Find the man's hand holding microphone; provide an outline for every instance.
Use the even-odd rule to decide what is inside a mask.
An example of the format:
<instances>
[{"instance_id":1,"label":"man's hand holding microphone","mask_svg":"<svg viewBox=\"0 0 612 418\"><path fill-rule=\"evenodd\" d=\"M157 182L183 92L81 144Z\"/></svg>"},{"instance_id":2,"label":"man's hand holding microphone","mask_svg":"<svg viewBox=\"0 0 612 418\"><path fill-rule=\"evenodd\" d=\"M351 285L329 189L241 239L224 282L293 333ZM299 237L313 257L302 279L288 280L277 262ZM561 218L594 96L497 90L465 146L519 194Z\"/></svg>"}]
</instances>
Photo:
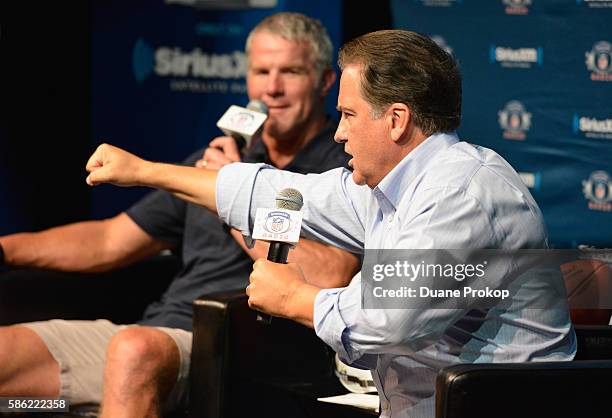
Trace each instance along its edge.
<instances>
[{"instance_id":1,"label":"man's hand holding microphone","mask_svg":"<svg viewBox=\"0 0 612 418\"><path fill-rule=\"evenodd\" d=\"M261 133L263 125L268 115L268 108L266 104L259 100L254 99L249 101L246 108L234 105L230 106L217 122L217 126L225 133L225 136L216 137L211 141L202 158L196 162L196 167L217 170L227 164L241 161L243 155L250 147L252 143Z\"/></svg>"},{"instance_id":2,"label":"man's hand holding microphone","mask_svg":"<svg viewBox=\"0 0 612 418\"><path fill-rule=\"evenodd\" d=\"M241 156L236 142L233 137L227 136L222 136L214 138L210 143L204 152L202 158L195 162L195 166L199 168L205 168L213 170L218 170L225 165L232 163L241 161Z\"/></svg>"},{"instance_id":3,"label":"man's hand holding microphone","mask_svg":"<svg viewBox=\"0 0 612 418\"><path fill-rule=\"evenodd\" d=\"M301 269L297 263L280 264L262 258L255 261L246 292L249 297L249 307L273 316L290 318L308 326L312 326L312 316L302 315L303 311L312 313L312 302L321 288L308 284Z\"/></svg>"}]
</instances>

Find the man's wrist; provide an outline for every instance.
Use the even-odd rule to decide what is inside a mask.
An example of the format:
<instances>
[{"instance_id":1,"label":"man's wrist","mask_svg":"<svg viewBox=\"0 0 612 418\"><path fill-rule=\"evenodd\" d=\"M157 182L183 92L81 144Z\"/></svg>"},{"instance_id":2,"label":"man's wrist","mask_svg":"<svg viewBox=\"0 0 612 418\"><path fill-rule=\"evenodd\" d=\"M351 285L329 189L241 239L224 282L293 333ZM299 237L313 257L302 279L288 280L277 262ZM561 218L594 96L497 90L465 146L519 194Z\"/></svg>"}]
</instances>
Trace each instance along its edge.
<instances>
[{"instance_id":1,"label":"man's wrist","mask_svg":"<svg viewBox=\"0 0 612 418\"><path fill-rule=\"evenodd\" d=\"M317 294L321 289L318 287L305 282L303 282L297 286L295 290L291 293L290 302L287 307L286 317L310 327L313 327L314 309L314 304Z\"/></svg>"},{"instance_id":2,"label":"man's wrist","mask_svg":"<svg viewBox=\"0 0 612 418\"><path fill-rule=\"evenodd\" d=\"M151 161L145 160L143 159L140 164L136 172L136 176L135 177L134 182L136 186L143 186L150 187L151 177L155 170L156 163Z\"/></svg>"}]
</instances>

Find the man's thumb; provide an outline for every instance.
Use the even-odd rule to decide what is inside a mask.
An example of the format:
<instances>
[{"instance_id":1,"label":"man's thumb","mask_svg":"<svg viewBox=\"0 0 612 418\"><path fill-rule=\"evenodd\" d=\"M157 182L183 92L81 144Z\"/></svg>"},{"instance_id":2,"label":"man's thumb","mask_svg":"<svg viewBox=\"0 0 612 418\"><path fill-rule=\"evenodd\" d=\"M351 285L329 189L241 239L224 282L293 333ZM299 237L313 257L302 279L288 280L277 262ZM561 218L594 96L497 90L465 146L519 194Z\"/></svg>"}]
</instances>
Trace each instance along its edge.
<instances>
[{"instance_id":1,"label":"man's thumb","mask_svg":"<svg viewBox=\"0 0 612 418\"><path fill-rule=\"evenodd\" d=\"M89 175L86 178L86 183L90 186L95 186L104 182L104 178L101 174L102 169L94 169L96 170L91 171Z\"/></svg>"}]
</instances>

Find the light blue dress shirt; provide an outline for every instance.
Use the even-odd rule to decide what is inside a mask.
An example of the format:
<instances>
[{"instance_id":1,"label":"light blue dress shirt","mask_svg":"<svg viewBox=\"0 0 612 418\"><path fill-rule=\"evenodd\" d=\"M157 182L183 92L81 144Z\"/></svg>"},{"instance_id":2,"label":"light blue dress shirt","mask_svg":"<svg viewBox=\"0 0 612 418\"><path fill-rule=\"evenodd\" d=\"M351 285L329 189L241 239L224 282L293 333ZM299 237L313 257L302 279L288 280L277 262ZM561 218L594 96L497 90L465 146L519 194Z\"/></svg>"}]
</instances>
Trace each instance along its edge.
<instances>
[{"instance_id":1,"label":"light blue dress shirt","mask_svg":"<svg viewBox=\"0 0 612 418\"><path fill-rule=\"evenodd\" d=\"M220 172L217 183L217 205L221 219L249 236L257 207L274 207L274 198L280 190L289 187L299 190L304 198L302 235L356 252L370 249L526 249L547 248L546 231L540 210L517 174L506 161L492 150L459 141L455 134L434 134L407 155L374 189L354 184L349 170L337 169L320 174L302 175L281 171L265 165L234 164L225 166ZM362 309L360 277L356 277L347 288L323 289L317 295L314 308L314 324L317 335L333 348L345 363L371 370L381 401L381 417L433 417L435 377L442 367L458 363L548 361L572 360L576 349L575 336L567 309L529 309L530 302L549 297L546 292L534 289L531 300L505 307L486 310L448 309Z\"/></svg>"}]
</instances>

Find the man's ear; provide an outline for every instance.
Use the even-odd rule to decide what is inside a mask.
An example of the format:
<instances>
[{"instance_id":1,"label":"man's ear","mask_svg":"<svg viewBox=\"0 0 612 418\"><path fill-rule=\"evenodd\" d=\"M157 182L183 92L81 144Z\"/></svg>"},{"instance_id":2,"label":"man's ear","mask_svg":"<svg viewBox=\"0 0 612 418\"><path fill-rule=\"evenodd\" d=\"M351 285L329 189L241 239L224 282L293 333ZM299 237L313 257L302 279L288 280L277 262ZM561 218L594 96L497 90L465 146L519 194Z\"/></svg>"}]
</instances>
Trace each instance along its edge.
<instances>
[{"instance_id":1,"label":"man's ear","mask_svg":"<svg viewBox=\"0 0 612 418\"><path fill-rule=\"evenodd\" d=\"M391 139L398 144L404 140L409 132L411 119L411 112L408 106L403 103L393 103L388 108L387 112L390 122L390 127Z\"/></svg>"},{"instance_id":2,"label":"man's ear","mask_svg":"<svg viewBox=\"0 0 612 418\"><path fill-rule=\"evenodd\" d=\"M321 75L321 94L324 98L328 94L331 88L336 80L336 72L332 69L328 68L323 71Z\"/></svg>"}]
</instances>

